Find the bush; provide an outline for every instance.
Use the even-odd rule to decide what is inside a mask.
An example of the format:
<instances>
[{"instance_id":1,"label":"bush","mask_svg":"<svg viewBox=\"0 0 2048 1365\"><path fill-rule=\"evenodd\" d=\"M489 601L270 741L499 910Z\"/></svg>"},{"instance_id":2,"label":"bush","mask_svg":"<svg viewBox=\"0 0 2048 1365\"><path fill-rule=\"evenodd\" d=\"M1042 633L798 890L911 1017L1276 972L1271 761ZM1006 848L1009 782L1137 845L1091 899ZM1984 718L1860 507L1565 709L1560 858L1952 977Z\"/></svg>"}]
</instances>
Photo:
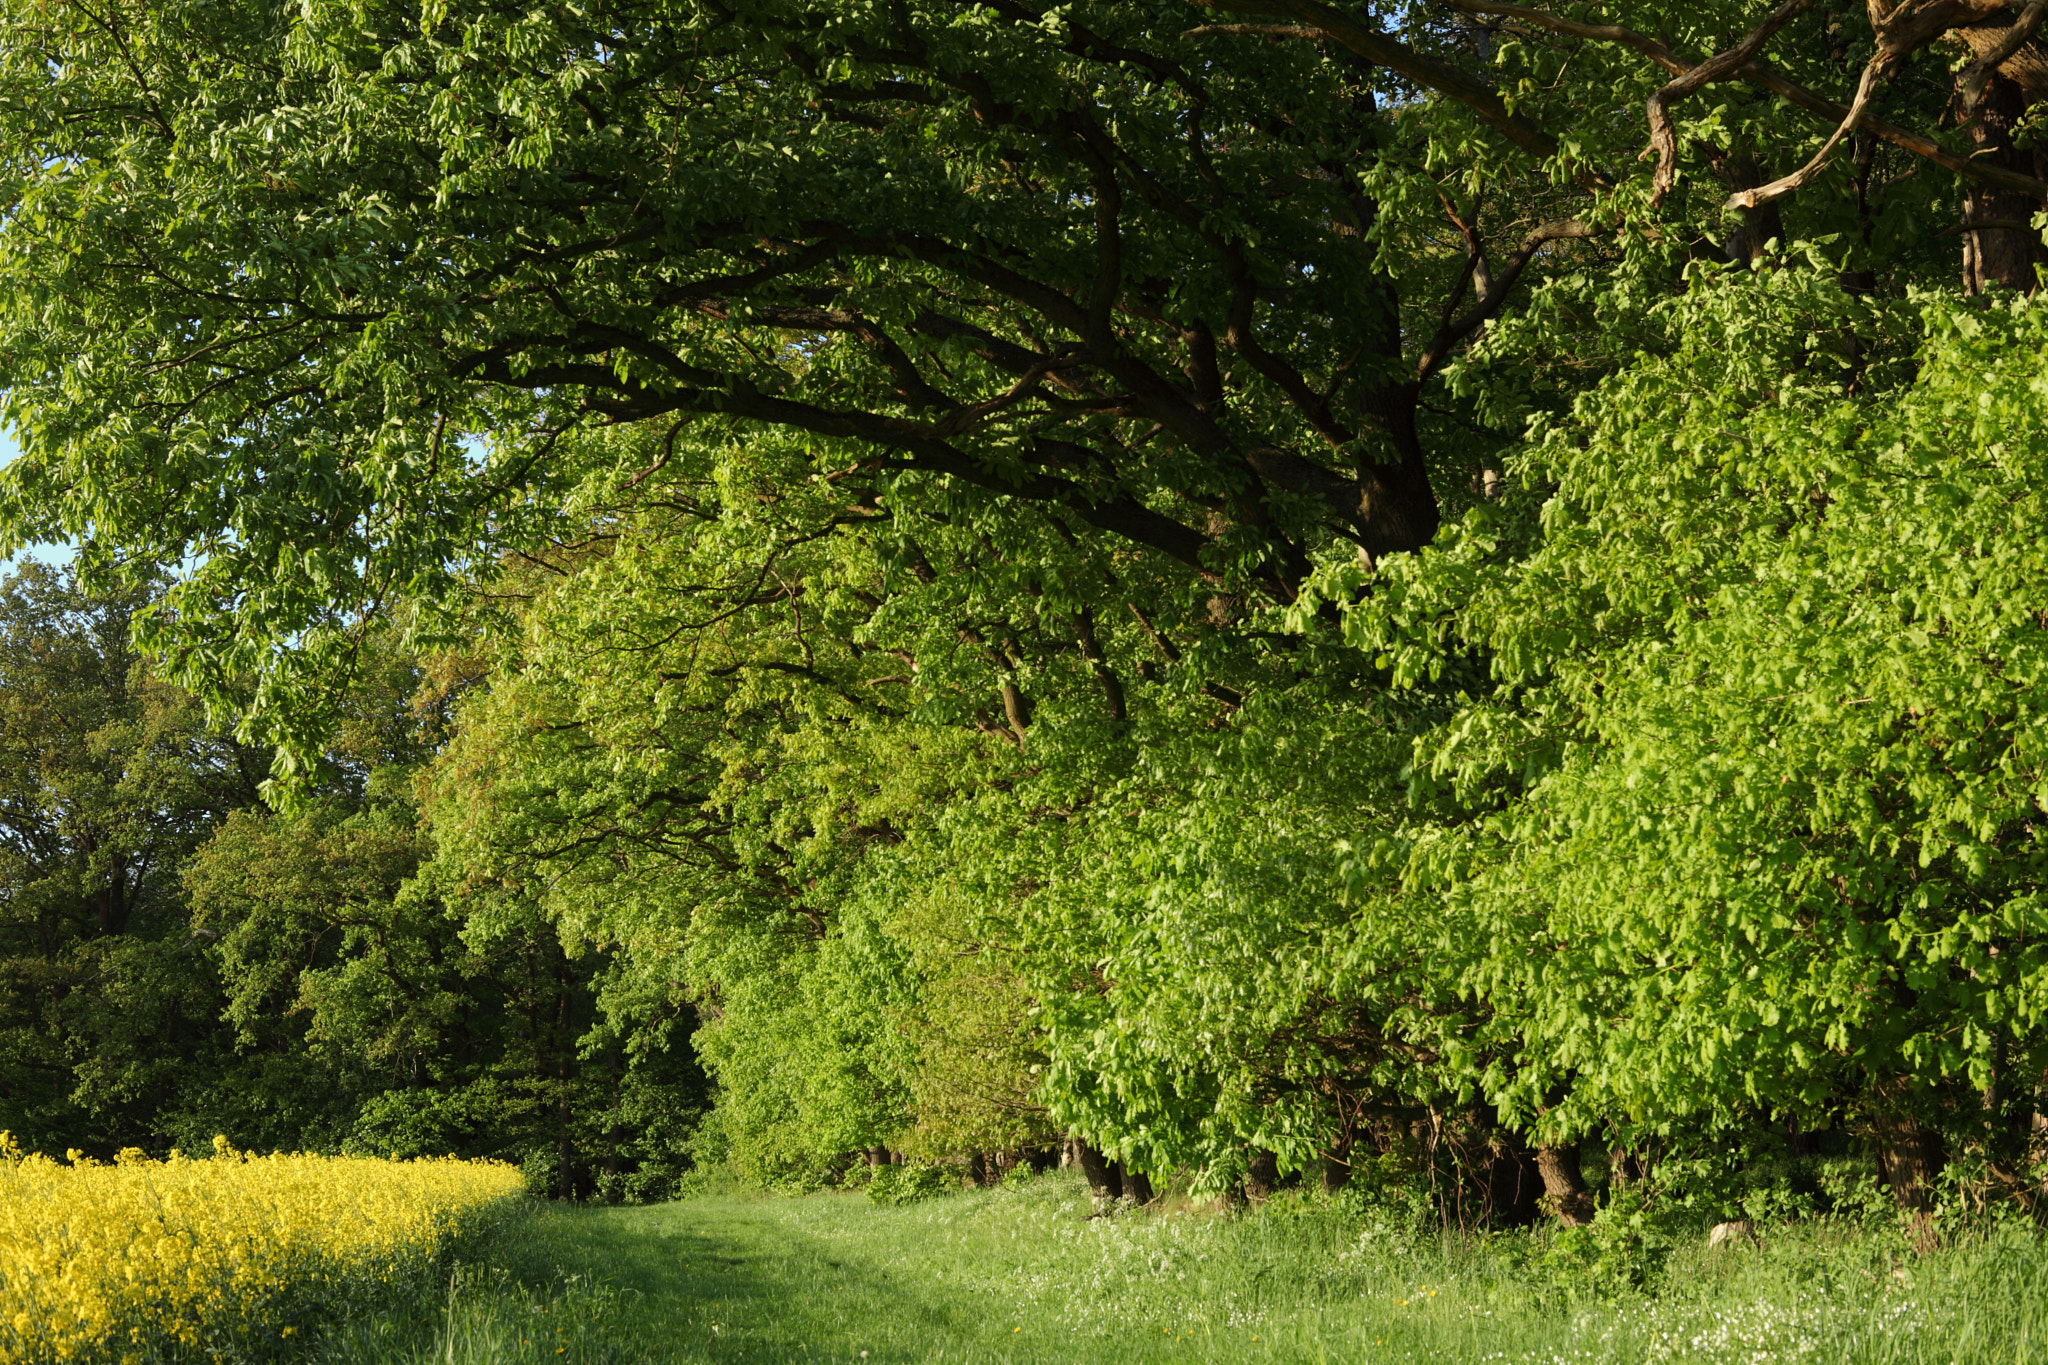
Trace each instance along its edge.
<instances>
[{"instance_id":1,"label":"bush","mask_svg":"<svg viewBox=\"0 0 2048 1365\"><path fill-rule=\"evenodd\" d=\"M932 1165L907 1164L876 1166L867 1184L867 1196L876 1203L890 1206L907 1204L936 1196L948 1190L956 1182L944 1168Z\"/></svg>"}]
</instances>

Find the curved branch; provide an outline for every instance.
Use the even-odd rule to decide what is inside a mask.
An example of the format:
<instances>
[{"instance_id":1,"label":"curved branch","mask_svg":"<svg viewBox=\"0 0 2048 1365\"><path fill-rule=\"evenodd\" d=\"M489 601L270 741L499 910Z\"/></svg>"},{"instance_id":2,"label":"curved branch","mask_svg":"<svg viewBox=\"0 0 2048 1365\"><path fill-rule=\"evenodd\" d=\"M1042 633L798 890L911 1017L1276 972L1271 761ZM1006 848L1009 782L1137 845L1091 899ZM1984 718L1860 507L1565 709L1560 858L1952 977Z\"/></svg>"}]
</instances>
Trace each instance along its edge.
<instances>
[{"instance_id":1,"label":"curved branch","mask_svg":"<svg viewBox=\"0 0 2048 1365\"><path fill-rule=\"evenodd\" d=\"M1893 60L1893 54L1881 50L1867 65L1848 113L1814 156L1799 170L1763 186L1741 191L1730 197L1725 207L1730 210L1753 209L1802 188L1817 176L1844 138L1855 132L1864 122L1880 76ZM2048 4L2048 0L2036 0L2037 4Z\"/></svg>"},{"instance_id":2,"label":"curved branch","mask_svg":"<svg viewBox=\"0 0 2048 1365\"><path fill-rule=\"evenodd\" d=\"M1654 206L1661 203L1675 183L1678 151L1676 127L1669 106L1709 84L1734 77L1786 23L1812 6L1813 0L1786 0L1735 46L1700 63L1665 84L1649 98L1646 107L1652 148L1658 154L1650 203Z\"/></svg>"},{"instance_id":3,"label":"curved branch","mask_svg":"<svg viewBox=\"0 0 2048 1365\"><path fill-rule=\"evenodd\" d=\"M1623 26L1585 24L1567 20L1530 6L1481 0L1434 0L1437 4L1465 13L1517 19L1556 33L1592 41L1613 42L1632 48L1675 75L1683 75L1694 66L1654 38ZM1976 161L1944 149L1937 141L1866 114L1858 127L1891 144L1968 179L2048 200L2048 183ZM1746 81L1802 109L1839 125L1849 115L1849 108L1788 79L1762 61L1751 60L1737 73Z\"/></svg>"},{"instance_id":4,"label":"curved branch","mask_svg":"<svg viewBox=\"0 0 2048 1365\"><path fill-rule=\"evenodd\" d=\"M1866 114L1860 126L1877 137L1966 178L2029 195L2035 199L2048 200L2048 182L1976 161L1945 149L1932 139ZM1750 63L1741 74L1747 80L1803 109L1840 121L1847 118L1849 109L1783 77L1762 62Z\"/></svg>"}]
</instances>

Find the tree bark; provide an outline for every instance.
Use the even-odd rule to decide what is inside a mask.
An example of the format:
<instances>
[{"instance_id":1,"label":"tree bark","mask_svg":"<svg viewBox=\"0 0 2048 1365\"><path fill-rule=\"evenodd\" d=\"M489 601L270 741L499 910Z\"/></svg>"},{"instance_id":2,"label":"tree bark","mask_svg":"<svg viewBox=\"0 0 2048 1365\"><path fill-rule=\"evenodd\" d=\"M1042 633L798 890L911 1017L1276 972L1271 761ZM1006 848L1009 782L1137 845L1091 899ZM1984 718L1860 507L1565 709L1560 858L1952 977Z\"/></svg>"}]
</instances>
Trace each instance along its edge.
<instances>
[{"instance_id":1,"label":"tree bark","mask_svg":"<svg viewBox=\"0 0 2048 1365\"><path fill-rule=\"evenodd\" d=\"M1973 182L1964 200L1963 281L1966 294L1977 296L1994 284L2030 294L2036 286L2035 266L2041 257L2040 236L2029 224L2039 205L2026 194ZM2031 176L2041 174L2036 153L2014 147L2012 131L2027 113L2027 97L2018 82L1995 72L1989 78L1969 126L1975 149L1972 160Z\"/></svg>"},{"instance_id":2,"label":"tree bark","mask_svg":"<svg viewBox=\"0 0 2048 1365\"><path fill-rule=\"evenodd\" d=\"M1390 553L1420 549L1434 539L1441 516L1416 425L1417 385L1401 384L1367 392L1359 404L1386 444L1381 459L1363 458L1356 469L1357 513L1353 519L1363 551L1375 561Z\"/></svg>"},{"instance_id":3,"label":"tree bark","mask_svg":"<svg viewBox=\"0 0 2048 1365\"><path fill-rule=\"evenodd\" d=\"M1538 1146L1535 1155L1535 1163L1543 1184L1545 1195L1562 1223L1569 1228L1591 1223L1594 1215L1594 1203L1583 1179L1578 1148L1575 1142L1550 1146Z\"/></svg>"},{"instance_id":4,"label":"tree bark","mask_svg":"<svg viewBox=\"0 0 2048 1365\"><path fill-rule=\"evenodd\" d=\"M1739 211L1739 222L1722 245L1722 254L1731 262L1749 264L1761 259L1769 242L1785 238L1779 200L1771 200L1754 208L1745 207ZM1744 149L1728 157L1718 169L1731 192L1758 188L1765 181L1752 152Z\"/></svg>"},{"instance_id":5,"label":"tree bark","mask_svg":"<svg viewBox=\"0 0 2048 1365\"><path fill-rule=\"evenodd\" d=\"M1006 718L1020 746L1027 740L1032 708L1029 700L1014 682L1001 683L1000 694Z\"/></svg>"},{"instance_id":6,"label":"tree bark","mask_svg":"<svg viewBox=\"0 0 2048 1365\"><path fill-rule=\"evenodd\" d=\"M1155 1195L1149 1178L1145 1173L1131 1169L1124 1163L1117 1163L1122 1177L1122 1195L1141 1205L1150 1203Z\"/></svg>"},{"instance_id":7,"label":"tree bark","mask_svg":"<svg viewBox=\"0 0 2048 1365\"><path fill-rule=\"evenodd\" d=\"M1122 1187L1116 1165L1107 1160L1102 1152L1085 1139L1075 1139L1077 1157L1091 1190L1097 1199L1113 1201L1121 1197Z\"/></svg>"},{"instance_id":8,"label":"tree bark","mask_svg":"<svg viewBox=\"0 0 2048 1365\"><path fill-rule=\"evenodd\" d=\"M1946 1165L1946 1145L1943 1135L1908 1116L1885 1119L1879 1126L1878 1167L1880 1183L1889 1188L1896 1206L1910 1216L1914 1249L1925 1255L1936 1248L1934 1183Z\"/></svg>"},{"instance_id":9,"label":"tree bark","mask_svg":"<svg viewBox=\"0 0 2048 1365\"><path fill-rule=\"evenodd\" d=\"M1276 1153L1265 1149L1255 1149L1251 1154L1244 1180L1244 1187L1247 1198L1254 1203L1262 1202L1270 1197L1279 1182Z\"/></svg>"}]
</instances>

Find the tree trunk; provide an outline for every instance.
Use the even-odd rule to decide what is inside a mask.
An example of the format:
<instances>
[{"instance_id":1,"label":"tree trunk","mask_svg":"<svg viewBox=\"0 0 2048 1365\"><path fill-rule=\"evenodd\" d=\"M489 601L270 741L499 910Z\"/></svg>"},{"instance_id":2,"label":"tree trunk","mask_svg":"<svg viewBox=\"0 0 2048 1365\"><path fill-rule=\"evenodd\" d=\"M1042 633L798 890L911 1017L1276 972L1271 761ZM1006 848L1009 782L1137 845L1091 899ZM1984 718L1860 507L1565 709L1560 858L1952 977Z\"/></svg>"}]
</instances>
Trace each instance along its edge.
<instances>
[{"instance_id":1,"label":"tree trunk","mask_svg":"<svg viewBox=\"0 0 2048 1365\"><path fill-rule=\"evenodd\" d=\"M1356 1120L1348 1120L1338 1132L1324 1152L1321 1171L1322 1187L1326 1193L1334 1194L1348 1183L1351 1173L1349 1157L1356 1140Z\"/></svg>"},{"instance_id":2,"label":"tree trunk","mask_svg":"<svg viewBox=\"0 0 2048 1365\"><path fill-rule=\"evenodd\" d=\"M1568 1227L1582 1226L1591 1222L1594 1215L1594 1204L1583 1180L1577 1143L1565 1143L1553 1146L1538 1146L1535 1155L1535 1163L1543 1184L1545 1195L1561 1222Z\"/></svg>"},{"instance_id":3,"label":"tree trunk","mask_svg":"<svg viewBox=\"0 0 2048 1365\"><path fill-rule=\"evenodd\" d=\"M1150 1203L1155 1195L1149 1178L1145 1173L1130 1169L1121 1162L1118 1167L1122 1170L1122 1195L1141 1205Z\"/></svg>"},{"instance_id":4,"label":"tree trunk","mask_svg":"<svg viewBox=\"0 0 2048 1365\"><path fill-rule=\"evenodd\" d=\"M977 1186L988 1186L995 1183L990 1177L989 1167L985 1153L976 1151L970 1155L968 1166L968 1177L971 1183Z\"/></svg>"},{"instance_id":5,"label":"tree trunk","mask_svg":"<svg viewBox=\"0 0 2048 1365\"><path fill-rule=\"evenodd\" d=\"M1014 682L1004 681L999 688L1006 718L1020 745L1027 740L1032 708L1029 700Z\"/></svg>"},{"instance_id":6,"label":"tree trunk","mask_svg":"<svg viewBox=\"0 0 2048 1365\"><path fill-rule=\"evenodd\" d=\"M1755 208L1740 210L1738 223L1722 246L1722 254L1731 262L1750 265L1762 257L1768 244L1774 240L1783 241L1784 233L1779 201L1774 200ZM1730 191L1754 189L1766 182L1752 152L1746 149L1722 159L1716 169Z\"/></svg>"},{"instance_id":7,"label":"tree trunk","mask_svg":"<svg viewBox=\"0 0 2048 1365\"><path fill-rule=\"evenodd\" d=\"M1355 471L1357 510L1352 519L1364 553L1375 562L1386 554L1419 549L1433 540L1440 522L1440 508L1431 483L1416 423L1417 385L1399 384L1367 391L1360 399L1360 408L1384 438L1385 447L1377 461L1369 455L1362 458Z\"/></svg>"},{"instance_id":8,"label":"tree trunk","mask_svg":"<svg viewBox=\"0 0 2048 1365\"><path fill-rule=\"evenodd\" d=\"M1882 1121L1879 1127L1878 1167L1880 1183L1889 1187L1896 1206L1911 1217L1913 1247L1924 1254L1936 1249L1933 1184L1946 1165L1946 1144L1941 1134L1909 1117L1895 1117Z\"/></svg>"},{"instance_id":9,"label":"tree trunk","mask_svg":"<svg viewBox=\"0 0 2048 1365\"><path fill-rule=\"evenodd\" d=\"M2041 255L2039 235L2029 224L2039 205L2027 195L1973 182L1965 197L1964 223L1986 225L1966 228L1963 235L1963 281L1966 294L1979 295L1993 284L2031 294L2036 284L2035 266ZM2004 75L1992 73L1969 125L1975 148L1971 160L2031 176L2039 175L2036 153L2013 146L2012 130L2025 116L2028 101L2020 85Z\"/></svg>"},{"instance_id":10,"label":"tree trunk","mask_svg":"<svg viewBox=\"0 0 2048 1365\"><path fill-rule=\"evenodd\" d=\"M1933 1183L1946 1165L1945 1145L1941 1134L1910 1117L1896 1116L1881 1121L1877 1129L1879 1182L1888 1187L1898 1208L1917 1215L1931 1214L1934 1200Z\"/></svg>"},{"instance_id":11,"label":"tree trunk","mask_svg":"<svg viewBox=\"0 0 2048 1365\"><path fill-rule=\"evenodd\" d=\"M1078 1161L1096 1199L1113 1201L1119 1198L1122 1192L1120 1179L1115 1165L1107 1160L1102 1152L1085 1139L1075 1139Z\"/></svg>"},{"instance_id":12,"label":"tree trunk","mask_svg":"<svg viewBox=\"0 0 2048 1365\"><path fill-rule=\"evenodd\" d=\"M1251 1154L1244 1181L1245 1192L1248 1199L1256 1204L1270 1197L1279 1182L1276 1154L1267 1149L1255 1149Z\"/></svg>"}]
</instances>

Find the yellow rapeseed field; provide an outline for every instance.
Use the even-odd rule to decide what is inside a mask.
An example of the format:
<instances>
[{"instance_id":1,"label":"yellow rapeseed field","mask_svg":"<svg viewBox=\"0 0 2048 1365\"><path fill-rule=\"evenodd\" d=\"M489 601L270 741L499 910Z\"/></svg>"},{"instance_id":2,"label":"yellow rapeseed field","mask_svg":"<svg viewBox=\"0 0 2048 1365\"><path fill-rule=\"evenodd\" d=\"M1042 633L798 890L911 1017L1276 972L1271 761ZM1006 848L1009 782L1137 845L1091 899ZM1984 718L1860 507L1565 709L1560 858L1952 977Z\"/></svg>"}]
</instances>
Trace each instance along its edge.
<instances>
[{"instance_id":1,"label":"yellow rapeseed field","mask_svg":"<svg viewBox=\"0 0 2048 1365\"><path fill-rule=\"evenodd\" d=\"M68 1162L21 1153L10 1136L0 1132L0 1365L137 1360L169 1351L240 1359L283 1345L338 1303L369 1301L416 1283L438 1254L522 1187L517 1169L497 1163L238 1153L222 1138L209 1158L155 1161L132 1149L106 1165L71 1153Z\"/></svg>"}]
</instances>

